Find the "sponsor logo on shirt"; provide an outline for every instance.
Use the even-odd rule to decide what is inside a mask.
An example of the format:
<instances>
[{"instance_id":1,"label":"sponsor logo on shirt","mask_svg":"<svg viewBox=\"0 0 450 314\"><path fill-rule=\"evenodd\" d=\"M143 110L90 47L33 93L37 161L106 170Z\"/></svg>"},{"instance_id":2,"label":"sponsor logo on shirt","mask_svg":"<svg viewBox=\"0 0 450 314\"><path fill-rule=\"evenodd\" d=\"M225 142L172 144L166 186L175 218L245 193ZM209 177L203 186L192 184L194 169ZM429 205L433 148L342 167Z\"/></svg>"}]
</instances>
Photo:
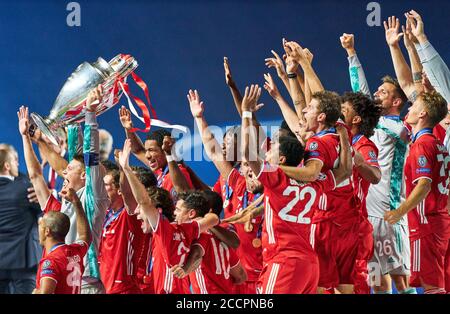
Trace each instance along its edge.
<instances>
[{"instance_id":1,"label":"sponsor logo on shirt","mask_svg":"<svg viewBox=\"0 0 450 314\"><path fill-rule=\"evenodd\" d=\"M420 169L416 169L416 173L431 173L431 169L427 168L418 168Z\"/></svg>"},{"instance_id":2,"label":"sponsor logo on shirt","mask_svg":"<svg viewBox=\"0 0 450 314\"><path fill-rule=\"evenodd\" d=\"M45 269L47 270L42 270L41 272L41 276L46 275L50 275L54 274L53 270L49 269Z\"/></svg>"},{"instance_id":3,"label":"sponsor logo on shirt","mask_svg":"<svg viewBox=\"0 0 450 314\"><path fill-rule=\"evenodd\" d=\"M425 167L427 163L427 160L425 156L421 155L420 157L419 155L418 161L418 165L421 167Z\"/></svg>"},{"instance_id":4,"label":"sponsor logo on shirt","mask_svg":"<svg viewBox=\"0 0 450 314\"><path fill-rule=\"evenodd\" d=\"M309 146L309 150L313 151L317 149L318 147L318 143L316 142L312 142Z\"/></svg>"}]
</instances>

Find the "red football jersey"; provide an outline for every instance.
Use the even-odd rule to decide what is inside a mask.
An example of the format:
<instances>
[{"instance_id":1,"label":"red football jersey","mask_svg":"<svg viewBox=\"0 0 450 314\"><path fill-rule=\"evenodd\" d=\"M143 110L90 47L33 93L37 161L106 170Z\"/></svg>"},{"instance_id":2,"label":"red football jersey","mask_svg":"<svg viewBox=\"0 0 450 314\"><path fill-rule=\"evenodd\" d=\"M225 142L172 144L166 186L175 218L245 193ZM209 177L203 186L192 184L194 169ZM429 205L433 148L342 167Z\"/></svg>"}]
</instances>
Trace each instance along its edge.
<instances>
[{"instance_id":1,"label":"red football jersey","mask_svg":"<svg viewBox=\"0 0 450 314\"><path fill-rule=\"evenodd\" d=\"M153 237L152 241L153 249L153 267L152 271L155 289L155 294L182 294L189 293L189 284L188 277L182 280L175 278L170 270L173 266L184 263L190 250L191 243L200 237L200 227L196 220L186 223L178 224L169 222L169 220L160 213L160 217L156 227L153 231Z\"/></svg>"},{"instance_id":2,"label":"red football jersey","mask_svg":"<svg viewBox=\"0 0 450 314\"><path fill-rule=\"evenodd\" d=\"M45 206L43 210L44 214L50 211L61 211L62 206L61 202L56 199L51 193L50 195Z\"/></svg>"},{"instance_id":3,"label":"red football jersey","mask_svg":"<svg viewBox=\"0 0 450 314\"><path fill-rule=\"evenodd\" d=\"M245 232L243 224L236 224L235 227L240 240L240 245L237 251L237 254L243 266L247 272L248 277L248 281L257 281L262 270L262 251L261 240L262 236L263 220L262 215L253 220L253 227L252 232ZM230 204L226 209L224 214L225 218L230 217L241 211L255 200L255 195L247 191L245 177L240 174L238 170L233 169L229 175L227 182L228 188L228 192L230 196L229 202ZM253 240L258 239L257 242Z\"/></svg>"},{"instance_id":4,"label":"red football jersey","mask_svg":"<svg viewBox=\"0 0 450 314\"><path fill-rule=\"evenodd\" d=\"M62 243L56 245L47 253L45 252L39 264L36 279L36 288L40 289L42 278L50 278L56 282L55 294L79 294L81 290L82 275L84 271L83 259L87 252L88 248L88 244L82 241L76 242L77 243L69 244Z\"/></svg>"},{"instance_id":5,"label":"red football jersey","mask_svg":"<svg viewBox=\"0 0 450 314\"><path fill-rule=\"evenodd\" d=\"M419 133L417 137L410 147L410 151L405 164L406 195L409 196L418 180L424 178L432 181L430 191L424 200L414 209L408 213L408 222L410 233L410 239L416 240L431 233L443 234L447 237L450 236L450 217L446 209L450 183L449 170L450 157L446 149L432 133L430 129L429 132Z\"/></svg>"},{"instance_id":6,"label":"red football jersey","mask_svg":"<svg viewBox=\"0 0 450 314\"><path fill-rule=\"evenodd\" d=\"M361 154L368 165L375 167L380 168L378 161L378 150L375 144L369 139L363 135L357 135L353 137L352 145L353 149ZM364 217L368 217L366 205L366 198L370 184L370 182L364 179L355 168L353 170L353 178L355 187L355 191L361 203L361 211Z\"/></svg>"},{"instance_id":7,"label":"red football jersey","mask_svg":"<svg viewBox=\"0 0 450 314\"><path fill-rule=\"evenodd\" d=\"M272 166L266 163L261 171L258 178L265 188L265 221L263 231L263 257L264 263L282 261L287 257L297 257L308 258L316 255L310 243L311 231L311 226L314 208L318 206L321 194L336 187L333 173L330 171L320 175L316 181L308 183L301 183L289 178L280 168Z\"/></svg>"},{"instance_id":8,"label":"red football jersey","mask_svg":"<svg viewBox=\"0 0 450 314\"><path fill-rule=\"evenodd\" d=\"M138 291L137 279L136 276L138 256L142 244L143 234L140 224L135 215L129 215L124 207L115 213L110 209L108 210L103 227L99 251L99 259L101 279L108 294L127 292L134 292Z\"/></svg>"},{"instance_id":9,"label":"red football jersey","mask_svg":"<svg viewBox=\"0 0 450 314\"><path fill-rule=\"evenodd\" d=\"M433 133L435 136L440 142L441 143L443 143L445 138L446 133L446 129L439 124L437 124L433 129Z\"/></svg>"},{"instance_id":10,"label":"red football jersey","mask_svg":"<svg viewBox=\"0 0 450 314\"><path fill-rule=\"evenodd\" d=\"M147 234L143 234L143 240L140 248L138 254L138 258L137 273L136 275L138 279L138 283L142 293L149 294L154 294L154 287L153 278L151 270L152 266L152 234L151 233Z\"/></svg>"},{"instance_id":11,"label":"red football jersey","mask_svg":"<svg viewBox=\"0 0 450 314\"><path fill-rule=\"evenodd\" d=\"M172 197L172 198L176 199L176 192L168 170L168 165L164 170L160 169L157 169L154 173L157 178L158 186L168 191ZM180 170L183 174L192 190L193 186L189 173L186 168L182 165L178 163L178 166Z\"/></svg>"},{"instance_id":12,"label":"red football jersey","mask_svg":"<svg viewBox=\"0 0 450 314\"><path fill-rule=\"evenodd\" d=\"M338 185L336 189L320 196L320 200L314 212L313 223L315 223L332 218L334 222L339 223L349 222L352 218L357 219L359 216L360 203L355 194L353 178L351 177ZM322 170L323 173L327 171L338 167L340 147L339 135L332 129L320 132L312 137L307 141L305 153L305 164L311 160L318 160L323 163Z\"/></svg>"},{"instance_id":13,"label":"red football jersey","mask_svg":"<svg viewBox=\"0 0 450 314\"><path fill-rule=\"evenodd\" d=\"M199 239L194 241L192 245L197 245L201 247L204 253L201 264L196 270L189 275L190 281L192 285L193 292L196 294L228 294L233 293L233 282L231 277L230 279L230 270L239 264L239 259L234 249L231 248L221 241L208 231L209 232L202 233Z\"/></svg>"}]
</instances>

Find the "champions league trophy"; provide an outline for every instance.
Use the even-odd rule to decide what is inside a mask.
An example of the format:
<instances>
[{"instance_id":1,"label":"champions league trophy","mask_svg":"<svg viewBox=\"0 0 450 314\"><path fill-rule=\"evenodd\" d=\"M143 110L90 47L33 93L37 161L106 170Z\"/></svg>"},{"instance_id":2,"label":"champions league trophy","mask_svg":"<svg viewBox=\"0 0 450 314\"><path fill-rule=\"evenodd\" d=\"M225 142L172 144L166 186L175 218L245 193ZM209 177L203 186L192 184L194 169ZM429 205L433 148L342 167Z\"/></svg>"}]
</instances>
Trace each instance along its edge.
<instances>
[{"instance_id":1,"label":"champions league trophy","mask_svg":"<svg viewBox=\"0 0 450 314\"><path fill-rule=\"evenodd\" d=\"M85 118L85 104L87 96L91 90L95 89L100 84L102 85L104 98L97 108L96 113L97 116L108 110L118 103L123 93L120 82L125 82L127 76L131 74L137 67L138 63L132 56L120 54L115 57L108 63L103 58L99 57L97 61L92 63L84 62L80 64L67 80L60 92L47 118L43 118L36 113L32 113L31 117L34 123L49 139L53 144L58 145L58 130L72 124L83 122Z\"/></svg>"}]
</instances>

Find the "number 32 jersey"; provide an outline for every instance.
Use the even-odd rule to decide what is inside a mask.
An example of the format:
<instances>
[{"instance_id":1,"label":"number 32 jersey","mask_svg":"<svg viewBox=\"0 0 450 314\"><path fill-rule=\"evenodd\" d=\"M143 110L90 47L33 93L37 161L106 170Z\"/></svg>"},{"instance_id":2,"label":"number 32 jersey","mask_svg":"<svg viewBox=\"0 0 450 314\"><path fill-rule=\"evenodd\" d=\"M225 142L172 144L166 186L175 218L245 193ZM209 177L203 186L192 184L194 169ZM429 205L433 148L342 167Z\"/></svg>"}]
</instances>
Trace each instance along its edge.
<instances>
[{"instance_id":1,"label":"number 32 jersey","mask_svg":"<svg viewBox=\"0 0 450 314\"><path fill-rule=\"evenodd\" d=\"M332 171L328 171L324 174L320 175L319 179L313 182L305 183L298 182L288 177L280 168L272 166L266 163L260 173L257 179L264 185L265 201L265 222L263 228L262 240L263 250L263 258L264 262L275 261L279 259L283 260L287 257L308 258L316 255L310 243L311 231L311 223L314 211L318 204L320 196L326 191L333 190L336 186L335 179Z\"/></svg>"},{"instance_id":2,"label":"number 32 jersey","mask_svg":"<svg viewBox=\"0 0 450 314\"><path fill-rule=\"evenodd\" d=\"M433 134L427 133L419 136L416 140L410 147L410 152L405 164L406 195L409 196L417 183L420 179L427 179L431 181L431 190L423 201L415 208L408 213L408 221L411 240L416 240L425 236L431 233L437 233L447 238L450 236L450 216L448 215L446 207L449 190L449 166L450 158L445 147L436 138Z\"/></svg>"}]
</instances>

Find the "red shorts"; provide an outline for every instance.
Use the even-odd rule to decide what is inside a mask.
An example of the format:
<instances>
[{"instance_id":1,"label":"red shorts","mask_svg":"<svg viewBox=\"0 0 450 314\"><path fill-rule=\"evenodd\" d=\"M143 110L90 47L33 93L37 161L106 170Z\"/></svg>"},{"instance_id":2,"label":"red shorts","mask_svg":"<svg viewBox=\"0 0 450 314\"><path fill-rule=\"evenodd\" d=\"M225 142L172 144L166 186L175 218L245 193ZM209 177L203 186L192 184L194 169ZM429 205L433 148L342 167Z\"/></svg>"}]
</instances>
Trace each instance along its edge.
<instances>
[{"instance_id":1,"label":"red shorts","mask_svg":"<svg viewBox=\"0 0 450 314\"><path fill-rule=\"evenodd\" d=\"M368 269L368 262L372 257L374 248L373 239L373 229L372 225L367 218L362 218L359 229L359 237L358 252L354 270L353 274L354 282L354 290L355 294L370 294L369 280Z\"/></svg>"},{"instance_id":2,"label":"red shorts","mask_svg":"<svg viewBox=\"0 0 450 314\"><path fill-rule=\"evenodd\" d=\"M354 278L353 274L357 257L361 251L359 247L360 240L359 235L359 223L351 223L345 226L339 226L330 221L324 221L312 226L313 238L313 246L318 256L320 269L319 287L328 288L335 288L342 284L354 284Z\"/></svg>"},{"instance_id":3,"label":"red shorts","mask_svg":"<svg viewBox=\"0 0 450 314\"><path fill-rule=\"evenodd\" d=\"M258 282L256 281L247 281L243 283L238 285L234 285L234 288L233 293L236 294L257 294L257 286Z\"/></svg>"},{"instance_id":4,"label":"red shorts","mask_svg":"<svg viewBox=\"0 0 450 314\"><path fill-rule=\"evenodd\" d=\"M282 259L276 259L280 262L272 262L265 264L260 279L262 294L313 294L317 293L318 282L319 278L319 266L317 256L313 256L307 259L302 258L286 257Z\"/></svg>"},{"instance_id":5,"label":"red shorts","mask_svg":"<svg viewBox=\"0 0 450 314\"><path fill-rule=\"evenodd\" d=\"M419 239L410 241L411 253L411 270L410 285L414 287L421 287L421 281L425 284L444 289L446 285L445 278L448 266L445 263L446 256L448 253L450 240L442 237L435 233L433 233Z\"/></svg>"}]
</instances>

